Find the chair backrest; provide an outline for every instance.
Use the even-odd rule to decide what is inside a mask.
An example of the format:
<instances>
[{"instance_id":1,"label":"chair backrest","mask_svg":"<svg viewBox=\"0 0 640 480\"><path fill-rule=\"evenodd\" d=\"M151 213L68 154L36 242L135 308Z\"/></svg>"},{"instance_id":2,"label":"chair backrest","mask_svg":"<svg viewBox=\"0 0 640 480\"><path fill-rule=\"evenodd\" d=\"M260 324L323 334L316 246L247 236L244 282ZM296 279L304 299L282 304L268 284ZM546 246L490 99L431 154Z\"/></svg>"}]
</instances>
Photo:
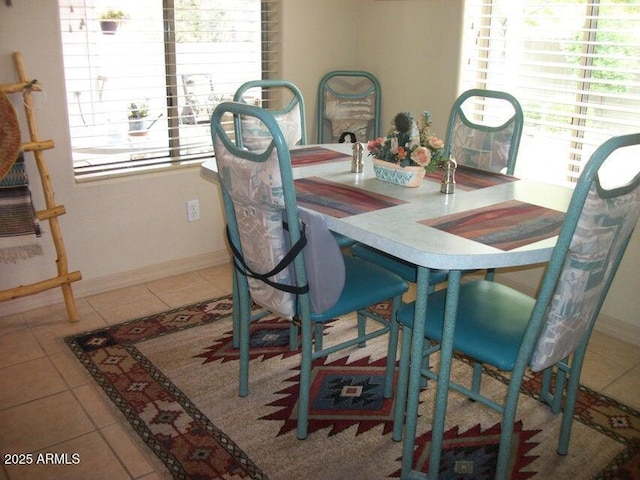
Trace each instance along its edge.
<instances>
[{"instance_id":1,"label":"chair backrest","mask_svg":"<svg viewBox=\"0 0 640 480\"><path fill-rule=\"evenodd\" d=\"M273 115L260 107L234 102L224 102L216 107L211 120L212 138L227 223L229 243L238 254L234 259L234 264L239 273L236 277L250 290L253 301L267 309L290 318L298 311L311 308L318 313L335 305L344 285L345 266L340 250L328 229L321 214L298 210L289 151L283 133ZM260 123L269 133L270 143L264 151L252 151L235 144L225 127L224 119L230 115L246 117ZM302 252L289 261L287 255L303 236L307 238L307 243ZM243 272L262 274L272 273L281 264L288 265L265 280L245 276ZM309 279L309 293L302 291L283 291L280 285L289 285L303 291L306 285Z\"/></svg>"},{"instance_id":2,"label":"chair backrest","mask_svg":"<svg viewBox=\"0 0 640 480\"><path fill-rule=\"evenodd\" d=\"M490 171L505 173L510 175L514 173L518 150L523 128L524 118L522 109L517 99L506 92L478 89L471 89L461 94L453 104L450 115L446 134L445 151L445 159L452 155L458 164Z\"/></svg>"},{"instance_id":3,"label":"chair backrest","mask_svg":"<svg viewBox=\"0 0 640 480\"><path fill-rule=\"evenodd\" d=\"M295 84L286 80L272 79L274 80L253 80L242 84L234 94L234 101L254 105L259 105L271 112L283 132L286 143L289 147L307 144L305 101L302 94ZM263 150L269 145L270 141L268 134L258 121L250 117L239 117L234 117L235 129L239 134L236 139L236 143L251 150Z\"/></svg>"},{"instance_id":4,"label":"chair backrest","mask_svg":"<svg viewBox=\"0 0 640 480\"><path fill-rule=\"evenodd\" d=\"M379 82L375 76L370 73L363 71L338 70L326 74L321 80L318 87L317 112L318 143L337 143L344 132L351 132L355 134L356 140L362 142L379 137L380 133L381 90Z\"/></svg>"},{"instance_id":5,"label":"chair backrest","mask_svg":"<svg viewBox=\"0 0 640 480\"><path fill-rule=\"evenodd\" d=\"M640 214L640 133L612 138L601 145L592 156L581 174L572 197L562 229L547 269L526 335L531 337L529 348L533 347L530 365L534 371L539 371L564 359L579 349L585 349L592 329ZM626 177L632 179L622 186L606 187L602 183L603 163L615 152L616 159L622 159L632 173Z\"/></svg>"}]
</instances>

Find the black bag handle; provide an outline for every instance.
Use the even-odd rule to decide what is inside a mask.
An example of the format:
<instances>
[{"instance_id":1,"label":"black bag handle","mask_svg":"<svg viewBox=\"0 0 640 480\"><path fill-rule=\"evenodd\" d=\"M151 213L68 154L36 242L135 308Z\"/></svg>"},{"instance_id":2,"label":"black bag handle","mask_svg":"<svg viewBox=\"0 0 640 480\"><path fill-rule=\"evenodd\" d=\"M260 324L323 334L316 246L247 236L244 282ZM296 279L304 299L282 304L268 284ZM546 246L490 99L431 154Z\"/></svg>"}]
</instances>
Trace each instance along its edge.
<instances>
[{"instance_id":1,"label":"black bag handle","mask_svg":"<svg viewBox=\"0 0 640 480\"><path fill-rule=\"evenodd\" d=\"M264 273L255 272L248 266L237 248L231 240L228 224L226 227L226 233L227 239L233 254L233 260L234 266L238 272L245 276L259 280L276 289L297 295L309 292L309 287L308 283L303 286L288 285L270 280L269 277L273 277L289 266L306 245L307 241L304 223L300 232L300 239L295 243L281 260L270 272ZM284 222L284 228L288 230L288 226Z\"/></svg>"},{"instance_id":2,"label":"black bag handle","mask_svg":"<svg viewBox=\"0 0 640 480\"><path fill-rule=\"evenodd\" d=\"M356 141L356 137L355 133L346 131L342 133L339 138L339 143L345 143L346 137L349 136L350 138L350 143L355 143Z\"/></svg>"}]
</instances>

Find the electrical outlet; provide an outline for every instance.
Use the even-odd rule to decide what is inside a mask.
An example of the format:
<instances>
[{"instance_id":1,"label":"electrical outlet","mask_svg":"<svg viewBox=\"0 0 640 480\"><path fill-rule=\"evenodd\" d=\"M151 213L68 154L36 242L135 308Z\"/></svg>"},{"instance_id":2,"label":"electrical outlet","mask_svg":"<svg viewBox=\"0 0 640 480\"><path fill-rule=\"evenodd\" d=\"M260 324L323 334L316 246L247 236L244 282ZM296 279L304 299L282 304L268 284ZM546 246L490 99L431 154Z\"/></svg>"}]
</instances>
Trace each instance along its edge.
<instances>
[{"instance_id":1,"label":"electrical outlet","mask_svg":"<svg viewBox=\"0 0 640 480\"><path fill-rule=\"evenodd\" d=\"M199 200L191 200L187 201L187 218L188 222L196 221L200 219L200 211Z\"/></svg>"}]
</instances>

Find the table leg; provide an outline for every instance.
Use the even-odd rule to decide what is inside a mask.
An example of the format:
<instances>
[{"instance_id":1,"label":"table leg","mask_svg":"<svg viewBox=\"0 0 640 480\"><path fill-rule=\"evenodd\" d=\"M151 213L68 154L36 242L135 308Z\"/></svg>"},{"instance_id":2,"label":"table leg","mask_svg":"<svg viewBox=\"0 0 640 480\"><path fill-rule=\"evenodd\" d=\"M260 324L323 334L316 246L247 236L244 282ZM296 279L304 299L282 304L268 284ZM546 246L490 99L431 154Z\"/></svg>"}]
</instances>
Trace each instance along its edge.
<instances>
[{"instance_id":1,"label":"table leg","mask_svg":"<svg viewBox=\"0 0 640 480\"><path fill-rule=\"evenodd\" d=\"M401 476L402 480L412 477L413 454L415 442L419 397L421 385L421 377L422 355L424 340L424 328L427 304L429 280L429 268L418 266L417 272L416 293L414 316L414 322L412 331L410 362L405 421Z\"/></svg>"},{"instance_id":2,"label":"table leg","mask_svg":"<svg viewBox=\"0 0 640 480\"><path fill-rule=\"evenodd\" d=\"M442 337L440 348L440 366L438 374L438 378L430 449L428 478L437 480L439 473L440 457L445 423L450 377L453 353L453 341L457 311L461 271L449 271Z\"/></svg>"}]
</instances>

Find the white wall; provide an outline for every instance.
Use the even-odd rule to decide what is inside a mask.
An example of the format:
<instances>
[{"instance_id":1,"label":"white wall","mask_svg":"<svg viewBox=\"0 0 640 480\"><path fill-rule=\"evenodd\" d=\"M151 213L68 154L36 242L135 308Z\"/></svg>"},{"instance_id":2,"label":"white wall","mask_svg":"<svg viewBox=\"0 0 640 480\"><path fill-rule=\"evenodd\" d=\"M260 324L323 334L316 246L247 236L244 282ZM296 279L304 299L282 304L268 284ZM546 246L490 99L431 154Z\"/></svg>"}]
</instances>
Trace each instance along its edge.
<instances>
[{"instance_id":1,"label":"white wall","mask_svg":"<svg viewBox=\"0 0 640 480\"><path fill-rule=\"evenodd\" d=\"M13 1L14 7L0 6L0 83L15 83L11 54L18 50L23 53L28 74L42 83L47 91L47 102L37 114L41 137L56 141L56 149L47 152L58 203L66 206L68 213L61 220L71 269L82 271L83 280L74 284L74 291L80 296L227 261L228 257L222 233L223 224L217 189L200 178L198 167L171 172L79 184L74 183L68 139L57 3L50 0ZM282 51L283 76L299 85L306 99L309 139L316 139L315 111L317 83L326 71L343 68L368 70L378 76L383 88L383 129L397 111L410 110L417 114L426 109L432 111L435 132L443 136L450 105L456 97L463 0L283 0L283 21L284 43ZM640 282L640 234L636 231L606 302L598 328L640 345L640 304L637 293ZM46 256L13 265L0 264L0 289L35 281L54 274L54 256L45 233ZM62 300L56 290L0 304L0 316ZM537 287L542 269L527 269L509 273L502 278L532 293ZM191 223L186 222L185 202L195 198L200 198L202 221ZM41 197L34 185L36 205L41 205Z\"/></svg>"}]
</instances>

